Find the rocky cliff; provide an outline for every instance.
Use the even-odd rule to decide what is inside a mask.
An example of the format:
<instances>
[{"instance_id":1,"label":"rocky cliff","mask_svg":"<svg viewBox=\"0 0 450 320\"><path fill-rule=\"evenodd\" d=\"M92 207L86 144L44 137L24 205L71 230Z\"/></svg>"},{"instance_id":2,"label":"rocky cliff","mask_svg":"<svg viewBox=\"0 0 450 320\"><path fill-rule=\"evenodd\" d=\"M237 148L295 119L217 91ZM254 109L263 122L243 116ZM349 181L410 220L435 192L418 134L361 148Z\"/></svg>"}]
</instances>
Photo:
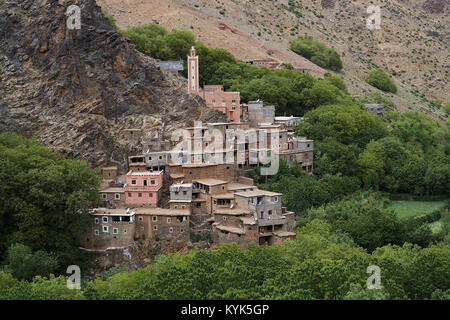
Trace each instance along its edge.
<instances>
[{"instance_id":1,"label":"rocky cliff","mask_svg":"<svg viewBox=\"0 0 450 320\"><path fill-rule=\"evenodd\" d=\"M125 164L127 152L139 151L138 145L124 139L122 133L124 129L142 129L145 135L150 136L163 127L169 131L193 120L201 118L208 120L218 116L203 104L202 100L186 94L186 80L175 74L161 72L156 61L136 51L133 45L113 30L94 0L65 1L61 0L0 0L0 131L14 131L27 136L36 136L46 145L66 156L84 159L95 167L108 163ZM72 30L67 27L67 8L74 4L81 8L81 28Z\"/></svg>"}]
</instances>

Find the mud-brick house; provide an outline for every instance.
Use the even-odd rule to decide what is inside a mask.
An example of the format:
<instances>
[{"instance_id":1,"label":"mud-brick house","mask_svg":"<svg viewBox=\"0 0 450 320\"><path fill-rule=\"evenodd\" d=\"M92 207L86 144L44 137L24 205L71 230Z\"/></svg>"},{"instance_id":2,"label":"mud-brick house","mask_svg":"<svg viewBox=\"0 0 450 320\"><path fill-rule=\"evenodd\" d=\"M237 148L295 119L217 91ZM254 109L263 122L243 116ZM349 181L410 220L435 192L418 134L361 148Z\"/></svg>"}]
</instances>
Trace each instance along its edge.
<instances>
[{"instance_id":1,"label":"mud-brick house","mask_svg":"<svg viewBox=\"0 0 450 320\"><path fill-rule=\"evenodd\" d=\"M93 250L104 250L108 248L125 247L129 246L134 242L135 224L135 212L128 209L116 209L99 208L91 210L92 220L92 226L78 238L79 245L83 248Z\"/></svg>"},{"instance_id":2,"label":"mud-brick house","mask_svg":"<svg viewBox=\"0 0 450 320\"><path fill-rule=\"evenodd\" d=\"M191 212L187 209L174 209L152 208L146 208L142 207L133 209L136 214L135 218L136 220L135 239L144 239L165 240L173 241L175 243L180 243L184 244L188 242L190 238L190 225L189 227Z\"/></svg>"},{"instance_id":3,"label":"mud-brick house","mask_svg":"<svg viewBox=\"0 0 450 320\"><path fill-rule=\"evenodd\" d=\"M139 206L151 206L155 207L158 206L161 196L161 189L163 185L163 179L164 171L156 171L152 172L148 171L138 172L130 170L126 176L126 183L124 187L125 197L125 204L130 207Z\"/></svg>"},{"instance_id":4,"label":"mud-brick house","mask_svg":"<svg viewBox=\"0 0 450 320\"><path fill-rule=\"evenodd\" d=\"M226 242L236 242L244 249L248 242L253 241L257 244L264 246L280 243L284 240L295 239L295 214L286 210L281 204L281 198L282 194L263 190L255 189L257 190L239 191L234 193L234 203L230 203L229 207L224 203L213 211L212 238L215 243Z\"/></svg>"},{"instance_id":5,"label":"mud-brick house","mask_svg":"<svg viewBox=\"0 0 450 320\"><path fill-rule=\"evenodd\" d=\"M101 196L101 200L100 207L109 208L121 208L125 207L125 193L124 188L120 187L106 187L108 188L101 189L100 192Z\"/></svg>"}]
</instances>

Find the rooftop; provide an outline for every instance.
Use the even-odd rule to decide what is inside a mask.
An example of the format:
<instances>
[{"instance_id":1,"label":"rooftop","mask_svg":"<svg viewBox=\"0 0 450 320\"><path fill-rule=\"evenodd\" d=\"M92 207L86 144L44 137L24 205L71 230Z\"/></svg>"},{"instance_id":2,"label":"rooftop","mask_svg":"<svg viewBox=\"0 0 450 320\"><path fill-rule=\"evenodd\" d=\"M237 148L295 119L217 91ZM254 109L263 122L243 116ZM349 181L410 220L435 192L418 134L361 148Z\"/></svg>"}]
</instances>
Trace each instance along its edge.
<instances>
[{"instance_id":1,"label":"rooftop","mask_svg":"<svg viewBox=\"0 0 450 320\"><path fill-rule=\"evenodd\" d=\"M240 183L237 183L233 182L228 184L228 189L229 191L233 191L245 189L254 189L258 188L256 186L248 185Z\"/></svg>"},{"instance_id":2,"label":"rooftop","mask_svg":"<svg viewBox=\"0 0 450 320\"><path fill-rule=\"evenodd\" d=\"M215 223L216 228L220 230L226 231L237 234L245 234L245 232L240 228L226 226L220 225L222 224L217 224Z\"/></svg>"},{"instance_id":3,"label":"rooftop","mask_svg":"<svg viewBox=\"0 0 450 320\"><path fill-rule=\"evenodd\" d=\"M154 172L146 171L138 172L130 170L127 174L127 176L131 175L132 176L153 176L162 175L163 173L163 171L152 171Z\"/></svg>"},{"instance_id":4,"label":"rooftop","mask_svg":"<svg viewBox=\"0 0 450 320\"><path fill-rule=\"evenodd\" d=\"M189 210L187 209L173 209L155 208L151 208L139 207L141 208L136 208L132 210L137 214L145 215L168 216L189 216L191 215Z\"/></svg>"},{"instance_id":5,"label":"rooftop","mask_svg":"<svg viewBox=\"0 0 450 320\"><path fill-rule=\"evenodd\" d=\"M94 208L96 209L92 209L91 213L94 215L102 215L117 216L121 216L125 215L132 216L135 214L135 210L131 209L121 208L123 209L117 209L99 208Z\"/></svg>"},{"instance_id":6,"label":"rooftop","mask_svg":"<svg viewBox=\"0 0 450 320\"><path fill-rule=\"evenodd\" d=\"M211 195L212 198L219 199L234 199L234 194L232 193L223 193L221 194Z\"/></svg>"},{"instance_id":7,"label":"rooftop","mask_svg":"<svg viewBox=\"0 0 450 320\"><path fill-rule=\"evenodd\" d=\"M267 196L279 196L283 195L280 193L272 192L270 191L257 189L257 190L248 191L238 192L234 194L245 197Z\"/></svg>"},{"instance_id":8,"label":"rooftop","mask_svg":"<svg viewBox=\"0 0 450 320\"><path fill-rule=\"evenodd\" d=\"M222 208L216 209L214 213L218 214L235 215L239 215L250 214L250 211L240 208L236 208L236 207L234 208Z\"/></svg>"},{"instance_id":9,"label":"rooftop","mask_svg":"<svg viewBox=\"0 0 450 320\"><path fill-rule=\"evenodd\" d=\"M227 181L210 178L207 178L203 179L197 179L193 181L204 185L206 185L211 186L225 184L227 183Z\"/></svg>"},{"instance_id":10,"label":"rooftop","mask_svg":"<svg viewBox=\"0 0 450 320\"><path fill-rule=\"evenodd\" d=\"M100 192L105 193L123 193L124 191L124 189L119 187L111 187L101 190L100 191Z\"/></svg>"}]
</instances>

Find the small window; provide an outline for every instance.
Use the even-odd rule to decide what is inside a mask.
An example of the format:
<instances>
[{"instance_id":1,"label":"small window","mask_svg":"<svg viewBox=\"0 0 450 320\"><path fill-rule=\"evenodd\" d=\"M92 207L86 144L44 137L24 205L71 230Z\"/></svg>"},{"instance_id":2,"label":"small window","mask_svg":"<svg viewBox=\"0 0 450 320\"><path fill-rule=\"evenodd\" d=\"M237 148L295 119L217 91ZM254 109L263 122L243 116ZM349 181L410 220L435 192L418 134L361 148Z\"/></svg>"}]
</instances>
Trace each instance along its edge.
<instances>
[{"instance_id":1,"label":"small window","mask_svg":"<svg viewBox=\"0 0 450 320\"><path fill-rule=\"evenodd\" d=\"M128 193L128 197L132 197L132 193Z\"/></svg>"},{"instance_id":2,"label":"small window","mask_svg":"<svg viewBox=\"0 0 450 320\"><path fill-rule=\"evenodd\" d=\"M167 218L167 223L171 223L171 218Z\"/></svg>"},{"instance_id":3,"label":"small window","mask_svg":"<svg viewBox=\"0 0 450 320\"><path fill-rule=\"evenodd\" d=\"M184 231L184 229L180 229L180 232L183 233Z\"/></svg>"},{"instance_id":4,"label":"small window","mask_svg":"<svg viewBox=\"0 0 450 320\"><path fill-rule=\"evenodd\" d=\"M106 199L107 197L107 195L106 194L102 194L103 199Z\"/></svg>"},{"instance_id":5,"label":"small window","mask_svg":"<svg viewBox=\"0 0 450 320\"><path fill-rule=\"evenodd\" d=\"M153 193L149 193L149 197L152 198L153 198Z\"/></svg>"},{"instance_id":6,"label":"small window","mask_svg":"<svg viewBox=\"0 0 450 320\"><path fill-rule=\"evenodd\" d=\"M157 216L153 216L152 219L153 222L156 222L157 220Z\"/></svg>"},{"instance_id":7,"label":"small window","mask_svg":"<svg viewBox=\"0 0 450 320\"><path fill-rule=\"evenodd\" d=\"M136 180L133 179L131 182L132 185L136 185Z\"/></svg>"},{"instance_id":8,"label":"small window","mask_svg":"<svg viewBox=\"0 0 450 320\"><path fill-rule=\"evenodd\" d=\"M142 197L142 193L138 193L138 197Z\"/></svg>"},{"instance_id":9,"label":"small window","mask_svg":"<svg viewBox=\"0 0 450 320\"><path fill-rule=\"evenodd\" d=\"M274 198L274 202L278 202L278 196L275 196Z\"/></svg>"},{"instance_id":10,"label":"small window","mask_svg":"<svg viewBox=\"0 0 450 320\"><path fill-rule=\"evenodd\" d=\"M119 233L119 229L117 228L113 228L113 234L118 234Z\"/></svg>"},{"instance_id":11,"label":"small window","mask_svg":"<svg viewBox=\"0 0 450 320\"><path fill-rule=\"evenodd\" d=\"M95 218L95 224L99 224L99 219L97 218Z\"/></svg>"},{"instance_id":12,"label":"small window","mask_svg":"<svg viewBox=\"0 0 450 320\"><path fill-rule=\"evenodd\" d=\"M223 217L223 220L226 221L228 219L225 217Z\"/></svg>"},{"instance_id":13,"label":"small window","mask_svg":"<svg viewBox=\"0 0 450 320\"><path fill-rule=\"evenodd\" d=\"M127 233L127 229L124 229L124 233Z\"/></svg>"},{"instance_id":14,"label":"small window","mask_svg":"<svg viewBox=\"0 0 450 320\"><path fill-rule=\"evenodd\" d=\"M153 226L153 230L156 230L154 231L158 230L158 228L155 224L155 226Z\"/></svg>"},{"instance_id":15,"label":"small window","mask_svg":"<svg viewBox=\"0 0 450 320\"><path fill-rule=\"evenodd\" d=\"M95 230L94 233L97 237L99 234L99 230Z\"/></svg>"},{"instance_id":16,"label":"small window","mask_svg":"<svg viewBox=\"0 0 450 320\"><path fill-rule=\"evenodd\" d=\"M155 185L156 183L156 181L155 180L151 180L151 185Z\"/></svg>"},{"instance_id":17,"label":"small window","mask_svg":"<svg viewBox=\"0 0 450 320\"><path fill-rule=\"evenodd\" d=\"M115 198L116 200L120 200L120 194L115 194Z\"/></svg>"},{"instance_id":18,"label":"small window","mask_svg":"<svg viewBox=\"0 0 450 320\"><path fill-rule=\"evenodd\" d=\"M178 209L178 205L174 205L174 209Z\"/></svg>"},{"instance_id":19,"label":"small window","mask_svg":"<svg viewBox=\"0 0 450 320\"><path fill-rule=\"evenodd\" d=\"M107 223L108 221L108 217L105 216L103 217L102 218L103 223Z\"/></svg>"},{"instance_id":20,"label":"small window","mask_svg":"<svg viewBox=\"0 0 450 320\"><path fill-rule=\"evenodd\" d=\"M139 221L143 221L143 217L139 217Z\"/></svg>"},{"instance_id":21,"label":"small window","mask_svg":"<svg viewBox=\"0 0 450 320\"><path fill-rule=\"evenodd\" d=\"M171 228L173 227L169 228L169 233L173 233L173 228Z\"/></svg>"},{"instance_id":22,"label":"small window","mask_svg":"<svg viewBox=\"0 0 450 320\"><path fill-rule=\"evenodd\" d=\"M109 227L107 226L103 226L103 231L104 233L108 233L109 231Z\"/></svg>"},{"instance_id":23,"label":"small window","mask_svg":"<svg viewBox=\"0 0 450 320\"><path fill-rule=\"evenodd\" d=\"M183 195L187 195L187 191L183 191Z\"/></svg>"},{"instance_id":24,"label":"small window","mask_svg":"<svg viewBox=\"0 0 450 320\"><path fill-rule=\"evenodd\" d=\"M159 156L159 159L162 160L162 156Z\"/></svg>"},{"instance_id":25,"label":"small window","mask_svg":"<svg viewBox=\"0 0 450 320\"><path fill-rule=\"evenodd\" d=\"M201 203L198 202L196 205L197 208L201 208Z\"/></svg>"}]
</instances>

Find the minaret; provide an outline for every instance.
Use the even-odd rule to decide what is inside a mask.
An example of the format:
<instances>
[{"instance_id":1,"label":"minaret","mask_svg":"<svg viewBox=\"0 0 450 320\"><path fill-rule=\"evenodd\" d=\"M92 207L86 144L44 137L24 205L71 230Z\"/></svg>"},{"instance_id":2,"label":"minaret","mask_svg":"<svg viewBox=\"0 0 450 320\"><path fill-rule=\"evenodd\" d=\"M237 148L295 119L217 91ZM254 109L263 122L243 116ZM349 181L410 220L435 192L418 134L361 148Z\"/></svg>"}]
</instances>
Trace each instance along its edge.
<instances>
[{"instance_id":1,"label":"minaret","mask_svg":"<svg viewBox=\"0 0 450 320\"><path fill-rule=\"evenodd\" d=\"M196 56L196 51L194 47L195 46L193 46L190 51L190 56L188 56L188 62L187 66L188 70L188 93L193 94L195 94L199 95L199 71L198 56Z\"/></svg>"}]
</instances>

